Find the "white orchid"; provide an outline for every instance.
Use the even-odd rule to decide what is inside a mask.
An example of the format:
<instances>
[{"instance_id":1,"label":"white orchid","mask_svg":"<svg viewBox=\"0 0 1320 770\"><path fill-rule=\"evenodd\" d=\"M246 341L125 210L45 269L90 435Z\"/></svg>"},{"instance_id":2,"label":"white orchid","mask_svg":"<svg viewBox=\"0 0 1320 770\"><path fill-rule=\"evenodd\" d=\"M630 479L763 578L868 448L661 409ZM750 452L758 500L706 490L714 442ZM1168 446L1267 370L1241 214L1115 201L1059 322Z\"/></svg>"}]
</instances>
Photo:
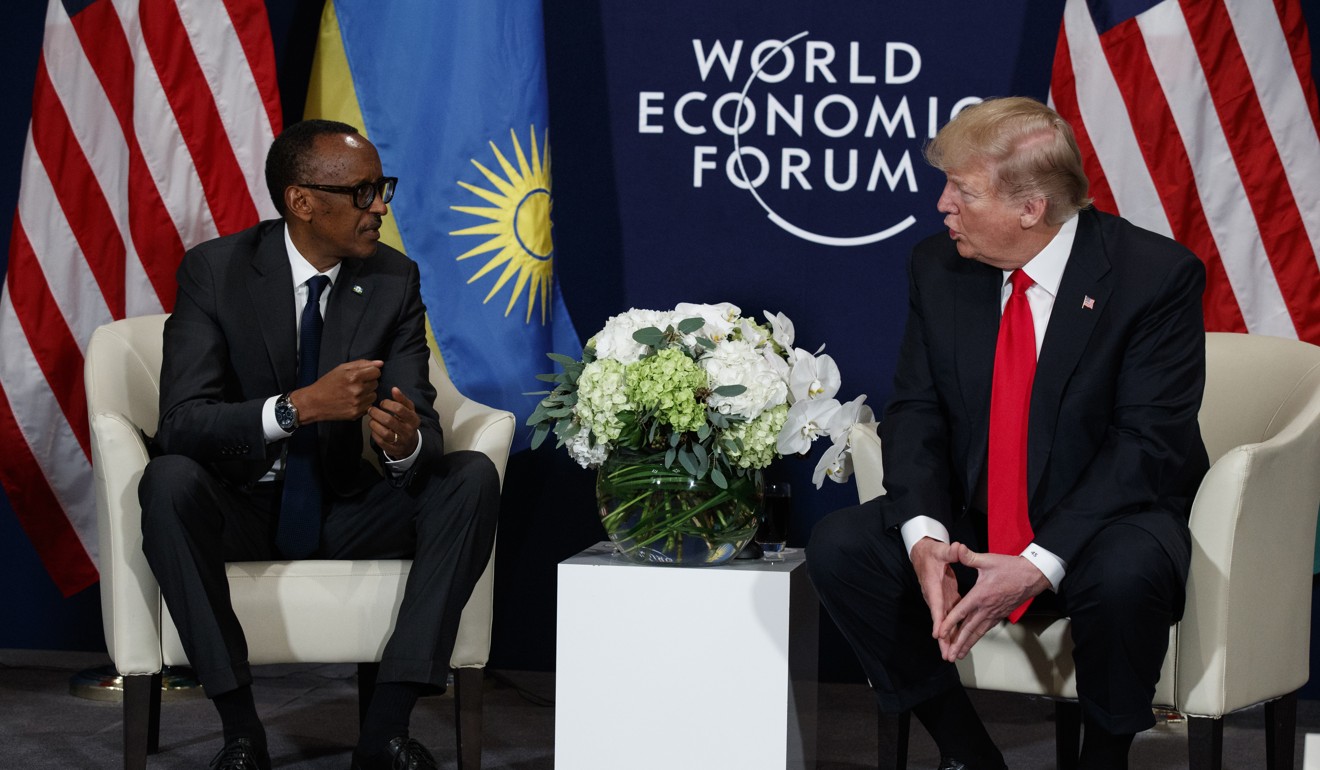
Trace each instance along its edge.
<instances>
[{"instance_id":1,"label":"white orchid","mask_svg":"<svg viewBox=\"0 0 1320 770\"><path fill-rule=\"evenodd\" d=\"M852 472L852 467L849 440L845 437L834 439L830 447L826 449L813 472L812 479L813 483L817 488L821 487L825 478L841 483L849 478Z\"/></svg>"},{"instance_id":2,"label":"white orchid","mask_svg":"<svg viewBox=\"0 0 1320 770\"><path fill-rule=\"evenodd\" d=\"M827 355L815 356L800 348L792 350L792 360L789 381L789 387L793 402L808 400L829 400L834 398L841 386L841 376L839 368L831 356Z\"/></svg>"},{"instance_id":3,"label":"white orchid","mask_svg":"<svg viewBox=\"0 0 1320 770\"><path fill-rule=\"evenodd\" d=\"M770 324L772 332L771 337L780 347L785 352L792 350L793 346L795 331L792 321L783 313L772 313L767 310L763 310L763 314Z\"/></svg>"},{"instance_id":4,"label":"white orchid","mask_svg":"<svg viewBox=\"0 0 1320 770\"><path fill-rule=\"evenodd\" d=\"M816 439L828 433L827 426L834 413L840 408L839 402L832 398L827 399L807 400L799 400L791 406L785 423L778 436L777 447L781 455L796 454L805 454Z\"/></svg>"},{"instance_id":5,"label":"white orchid","mask_svg":"<svg viewBox=\"0 0 1320 770\"><path fill-rule=\"evenodd\" d=\"M713 305L707 304L679 303L672 312L676 322L687 318L700 317L705 323L698 334L718 343L726 339L732 330L736 328L741 316L741 309L727 301Z\"/></svg>"},{"instance_id":6,"label":"white orchid","mask_svg":"<svg viewBox=\"0 0 1320 770\"><path fill-rule=\"evenodd\" d=\"M751 318L742 318L739 322L738 327L742 340L749 342L754 347L760 349L771 339L769 332L762 326L755 323Z\"/></svg>"},{"instance_id":7,"label":"white orchid","mask_svg":"<svg viewBox=\"0 0 1320 770\"><path fill-rule=\"evenodd\" d=\"M850 434L852 426L858 423L873 422L874 418L872 409L864 404L867 396L863 394L848 402L842 404L831 416L826 426L827 433L835 440L841 437L847 438Z\"/></svg>"},{"instance_id":8,"label":"white orchid","mask_svg":"<svg viewBox=\"0 0 1320 770\"><path fill-rule=\"evenodd\" d=\"M851 431L853 426L860 422L873 422L873 413L870 407L864 405L866 395L862 395L844 404L828 416L825 427L826 432L832 439L832 445L824 452L813 473L813 483L819 488L826 477L840 484L852 476L851 445Z\"/></svg>"}]
</instances>

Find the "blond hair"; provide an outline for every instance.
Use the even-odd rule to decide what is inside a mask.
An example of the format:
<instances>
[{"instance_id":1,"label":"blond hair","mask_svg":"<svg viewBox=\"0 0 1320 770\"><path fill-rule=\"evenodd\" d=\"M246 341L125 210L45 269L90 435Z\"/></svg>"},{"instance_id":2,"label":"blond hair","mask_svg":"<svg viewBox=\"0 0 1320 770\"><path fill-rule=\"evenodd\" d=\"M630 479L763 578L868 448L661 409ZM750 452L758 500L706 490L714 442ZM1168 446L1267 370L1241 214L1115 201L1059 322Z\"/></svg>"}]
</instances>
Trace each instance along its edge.
<instances>
[{"instance_id":1,"label":"blond hair","mask_svg":"<svg viewBox=\"0 0 1320 770\"><path fill-rule=\"evenodd\" d=\"M989 168L992 188L997 195L1010 200L1045 199L1047 203L1045 218L1050 225L1061 224L1092 202L1087 196L1089 185L1072 129L1054 110L1036 100L1024 97L1005 97L986 100L963 110L939 131L924 150L927 163L947 173L985 163Z\"/></svg>"}]
</instances>

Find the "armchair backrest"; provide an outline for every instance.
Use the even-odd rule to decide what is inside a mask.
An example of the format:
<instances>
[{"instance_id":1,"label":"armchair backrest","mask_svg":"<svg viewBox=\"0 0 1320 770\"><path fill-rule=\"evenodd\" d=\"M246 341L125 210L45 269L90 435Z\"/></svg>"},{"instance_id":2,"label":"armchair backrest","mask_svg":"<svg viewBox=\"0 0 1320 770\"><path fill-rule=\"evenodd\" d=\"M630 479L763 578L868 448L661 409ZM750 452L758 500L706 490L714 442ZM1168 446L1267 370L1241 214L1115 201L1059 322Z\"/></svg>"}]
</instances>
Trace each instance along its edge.
<instances>
[{"instance_id":1,"label":"armchair backrest","mask_svg":"<svg viewBox=\"0 0 1320 770\"><path fill-rule=\"evenodd\" d=\"M159 413L159 381L162 359L164 314L134 317L100 327L94 332L86 354L85 379L89 413L93 415L104 412L120 414L149 435L155 435Z\"/></svg>"},{"instance_id":2,"label":"armchair backrest","mask_svg":"<svg viewBox=\"0 0 1320 770\"><path fill-rule=\"evenodd\" d=\"M1212 464L1234 447L1259 443L1274 438L1280 431L1297 422L1304 412L1320 410L1317 395L1320 391L1320 348L1293 340L1255 335L1227 333L1208 333L1206 346L1207 364L1206 389L1199 417L1202 434Z\"/></svg>"}]
</instances>

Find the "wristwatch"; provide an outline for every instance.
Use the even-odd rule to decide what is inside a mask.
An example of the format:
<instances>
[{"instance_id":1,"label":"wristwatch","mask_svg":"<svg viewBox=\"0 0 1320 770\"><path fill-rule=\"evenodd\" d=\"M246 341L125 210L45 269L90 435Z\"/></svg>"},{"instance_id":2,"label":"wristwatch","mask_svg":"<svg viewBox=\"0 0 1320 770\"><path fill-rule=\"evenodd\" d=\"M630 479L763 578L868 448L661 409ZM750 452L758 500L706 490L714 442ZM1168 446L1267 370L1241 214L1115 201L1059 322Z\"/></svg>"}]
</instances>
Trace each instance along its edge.
<instances>
[{"instance_id":1,"label":"wristwatch","mask_svg":"<svg viewBox=\"0 0 1320 770\"><path fill-rule=\"evenodd\" d=\"M288 393L278 397L275 403L274 410L275 417L280 428L288 433L294 432L300 425L298 410L291 401Z\"/></svg>"}]
</instances>

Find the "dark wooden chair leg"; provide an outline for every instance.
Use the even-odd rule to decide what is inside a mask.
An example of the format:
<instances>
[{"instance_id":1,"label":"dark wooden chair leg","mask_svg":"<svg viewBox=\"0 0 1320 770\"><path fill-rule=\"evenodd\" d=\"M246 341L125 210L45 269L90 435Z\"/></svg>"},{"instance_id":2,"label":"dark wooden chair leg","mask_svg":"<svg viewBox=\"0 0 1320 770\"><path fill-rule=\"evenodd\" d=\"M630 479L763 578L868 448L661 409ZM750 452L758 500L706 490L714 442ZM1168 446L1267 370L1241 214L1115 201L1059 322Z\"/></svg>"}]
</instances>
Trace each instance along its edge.
<instances>
[{"instance_id":1,"label":"dark wooden chair leg","mask_svg":"<svg viewBox=\"0 0 1320 770\"><path fill-rule=\"evenodd\" d=\"M153 675L135 675L122 677L123 686L124 750L123 760L125 770L145 770L147 755L159 751L159 723L162 676L158 673Z\"/></svg>"},{"instance_id":2,"label":"dark wooden chair leg","mask_svg":"<svg viewBox=\"0 0 1320 770\"><path fill-rule=\"evenodd\" d=\"M1080 735L1082 722L1080 704L1072 701L1055 701L1056 765L1060 770L1074 770L1078 767L1080 751Z\"/></svg>"},{"instance_id":3,"label":"dark wooden chair leg","mask_svg":"<svg viewBox=\"0 0 1320 770\"><path fill-rule=\"evenodd\" d=\"M1190 770L1222 770L1223 719L1188 716L1188 753Z\"/></svg>"},{"instance_id":4,"label":"dark wooden chair leg","mask_svg":"<svg viewBox=\"0 0 1320 770\"><path fill-rule=\"evenodd\" d=\"M357 667L358 676L359 712L359 729L364 724L369 706L373 696L380 665L374 661L369 663L359 663Z\"/></svg>"},{"instance_id":5,"label":"dark wooden chair leg","mask_svg":"<svg viewBox=\"0 0 1320 770\"><path fill-rule=\"evenodd\" d=\"M483 719L483 690L484 668L457 668L455 672L455 715L459 770L480 770L481 762Z\"/></svg>"},{"instance_id":6,"label":"dark wooden chair leg","mask_svg":"<svg viewBox=\"0 0 1320 770\"><path fill-rule=\"evenodd\" d=\"M911 714L908 710L896 714L880 711L877 723L878 751L878 769L883 770L906 770L909 740Z\"/></svg>"},{"instance_id":7,"label":"dark wooden chair leg","mask_svg":"<svg viewBox=\"0 0 1320 770\"><path fill-rule=\"evenodd\" d=\"M1294 767L1297 706L1297 693L1293 692L1265 704L1267 768L1271 770L1290 770Z\"/></svg>"}]
</instances>

